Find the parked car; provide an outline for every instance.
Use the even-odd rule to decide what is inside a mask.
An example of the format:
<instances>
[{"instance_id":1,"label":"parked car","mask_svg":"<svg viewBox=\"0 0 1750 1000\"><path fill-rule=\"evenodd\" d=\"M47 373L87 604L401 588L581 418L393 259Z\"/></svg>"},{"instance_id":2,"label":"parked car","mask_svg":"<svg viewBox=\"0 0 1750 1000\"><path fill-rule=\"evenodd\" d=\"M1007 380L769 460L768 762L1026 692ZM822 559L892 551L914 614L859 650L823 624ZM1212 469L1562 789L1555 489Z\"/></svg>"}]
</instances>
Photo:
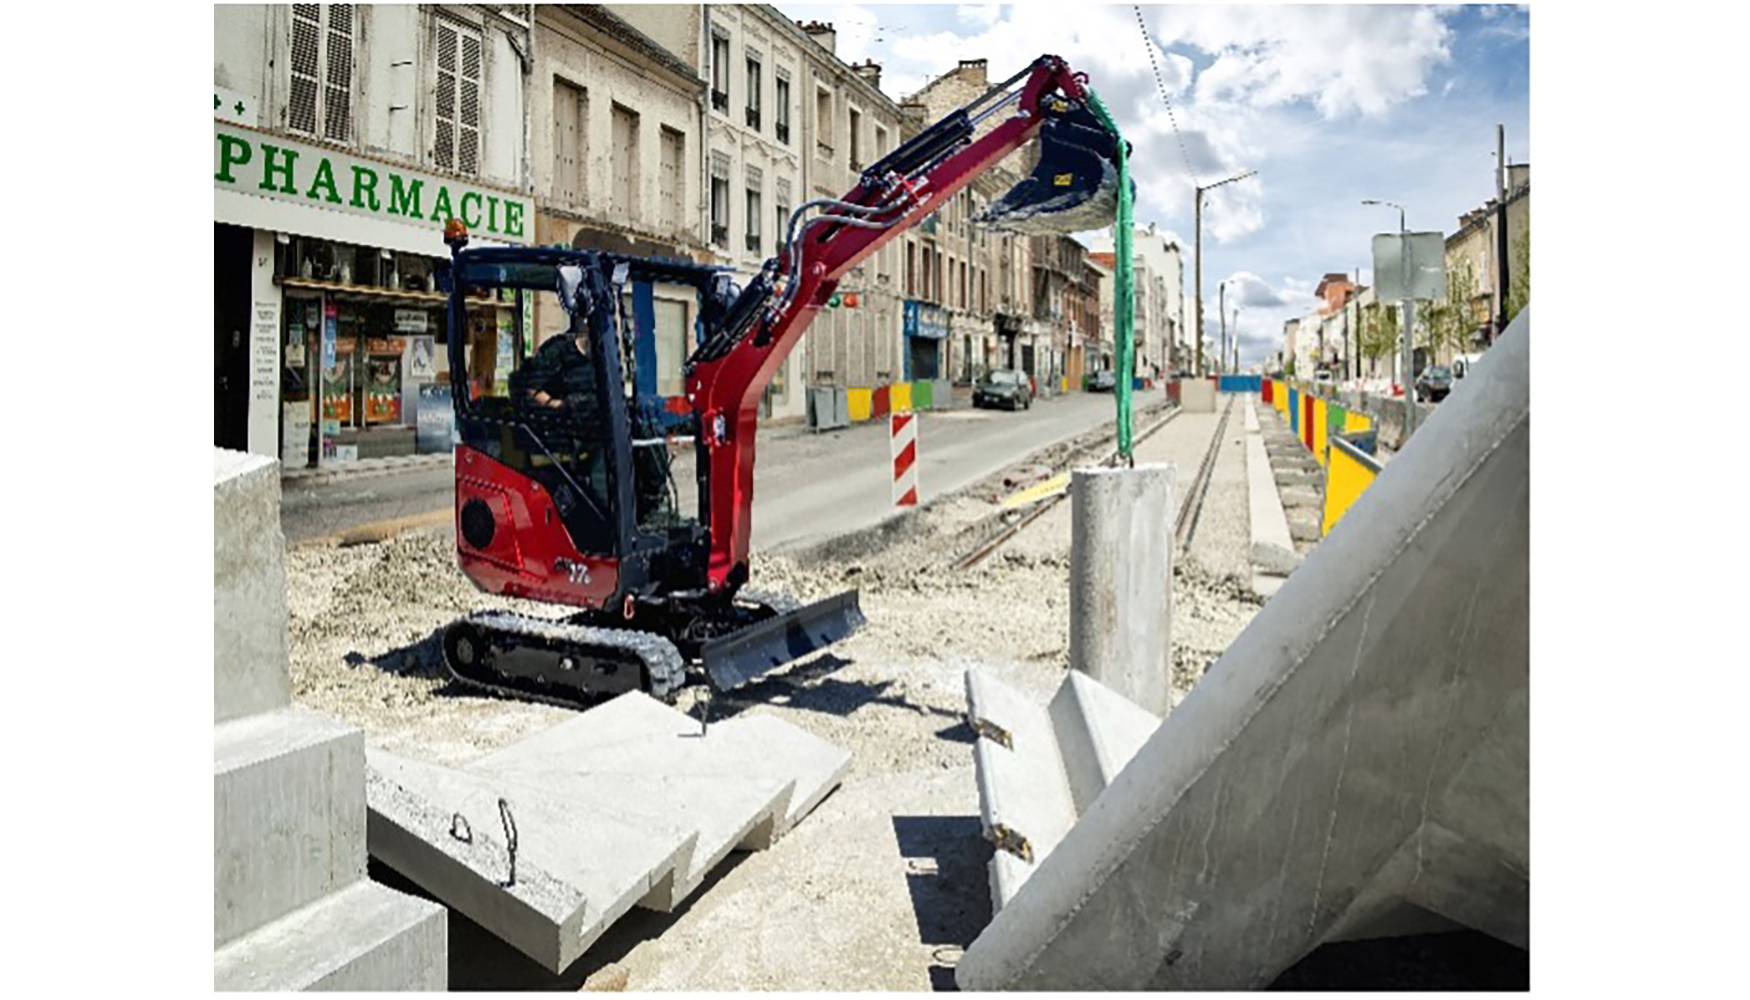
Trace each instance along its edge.
<instances>
[{"instance_id":1,"label":"parked car","mask_svg":"<svg viewBox=\"0 0 1750 1000\"><path fill-rule=\"evenodd\" d=\"M1453 375L1450 368L1436 365L1425 368L1417 378L1414 385L1417 401L1422 402L1440 402L1450 393L1453 383Z\"/></svg>"},{"instance_id":2,"label":"parked car","mask_svg":"<svg viewBox=\"0 0 1750 1000\"><path fill-rule=\"evenodd\" d=\"M1100 392L1115 391L1116 385L1116 373L1111 370L1102 370L1092 373L1089 382L1089 391Z\"/></svg>"},{"instance_id":3,"label":"parked car","mask_svg":"<svg viewBox=\"0 0 1750 1000\"><path fill-rule=\"evenodd\" d=\"M1000 369L987 372L974 388L973 403L975 407L1001 407L1013 410L1030 408L1032 393L1027 376L1021 372Z\"/></svg>"},{"instance_id":4,"label":"parked car","mask_svg":"<svg viewBox=\"0 0 1750 1000\"><path fill-rule=\"evenodd\" d=\"M1316 370L1313 379L1314 384L1329 385L1334 384L1334 375L1329 369L1321 368Z\"/></svg>"}]
</instances>

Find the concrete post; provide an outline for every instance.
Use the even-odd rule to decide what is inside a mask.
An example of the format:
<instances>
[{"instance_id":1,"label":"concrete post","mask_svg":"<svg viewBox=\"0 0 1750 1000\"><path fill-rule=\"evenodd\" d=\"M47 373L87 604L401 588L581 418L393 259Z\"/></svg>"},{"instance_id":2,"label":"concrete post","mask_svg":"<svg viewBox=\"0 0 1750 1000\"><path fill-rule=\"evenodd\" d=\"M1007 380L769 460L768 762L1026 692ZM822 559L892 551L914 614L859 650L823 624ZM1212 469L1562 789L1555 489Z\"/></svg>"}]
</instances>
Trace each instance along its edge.
<instances>
[{"instance_id":1,"label":"concrete post","mask_svg":"<svg viewBox=\"0 0 1750 1000\"><path fill-rule=\"evenodd\" d=\"M1072 471L1072 536L1070 593L1070 665L1162 718L1171 710L1171 619L1174 465L1146 464L1131 468L1089 468Z\"/></svg>"}]
</instances>

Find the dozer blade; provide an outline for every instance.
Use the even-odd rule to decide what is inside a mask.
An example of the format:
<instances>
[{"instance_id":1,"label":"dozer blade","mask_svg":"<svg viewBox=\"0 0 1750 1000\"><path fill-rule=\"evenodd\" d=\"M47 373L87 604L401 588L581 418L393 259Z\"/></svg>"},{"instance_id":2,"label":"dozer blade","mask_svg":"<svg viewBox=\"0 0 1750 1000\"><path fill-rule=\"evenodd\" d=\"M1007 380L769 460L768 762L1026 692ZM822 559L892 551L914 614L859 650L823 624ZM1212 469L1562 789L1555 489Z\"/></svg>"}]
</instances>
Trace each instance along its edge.
<instances>
[{"instance_id":1,"label":"dozer blade","mask_svg":"<svg viewBox=\"0 0 1750 1000\"><path fill-rule=\"evenodd\" d=\"M1113 224L1118 200L1117 140L1087 108L1080 107L1046 119L1039 130L1039 160L1031 174L973 219L993 229L1036 235L1064 234L1104 228Z\"/></svg>"},{"instance_id":2,"label":"dozer blade","mask_svg":"<svg viewBox=\"0 0 1750 1000\"><path fill-rule=\"evenodd\" d=\"M768 672L825 648L851 635L866 622L860 608L858 591L851 590L796 609L784 612L737 631L709 641L701 647L700 657L713 687L720 692L735 689Z\"/></svg>"}]
</instances>

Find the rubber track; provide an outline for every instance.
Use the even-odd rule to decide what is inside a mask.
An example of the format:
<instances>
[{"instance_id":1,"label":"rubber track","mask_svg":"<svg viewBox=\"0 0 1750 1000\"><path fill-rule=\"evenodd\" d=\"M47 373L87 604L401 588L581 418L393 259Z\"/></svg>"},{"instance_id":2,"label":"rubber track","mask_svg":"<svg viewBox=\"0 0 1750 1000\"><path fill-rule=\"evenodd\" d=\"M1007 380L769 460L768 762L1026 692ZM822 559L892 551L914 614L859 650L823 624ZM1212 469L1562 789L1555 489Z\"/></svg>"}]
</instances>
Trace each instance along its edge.
<instances>
[{"instance_id":1,"label":"rubber track","mask_svg":"<svg viewBox=\"0 0 1750 1000\"><path fill-rule=\"evenodd\" d=\"M680 689L685 679L685 663L676 647L667 639L657 634L632 630L605 629L546 619L500 610L485 610L470 614L465 621L484 632L508 633L583 647L605 648L629 652L643 664L650 684L647 693L664 700ZM519 687L494 684L458 673L445 654L445 665L458 682L514 699L536 701L574 709L594 702L590 699L547 696Z\"/></svg>"}]
</instances>

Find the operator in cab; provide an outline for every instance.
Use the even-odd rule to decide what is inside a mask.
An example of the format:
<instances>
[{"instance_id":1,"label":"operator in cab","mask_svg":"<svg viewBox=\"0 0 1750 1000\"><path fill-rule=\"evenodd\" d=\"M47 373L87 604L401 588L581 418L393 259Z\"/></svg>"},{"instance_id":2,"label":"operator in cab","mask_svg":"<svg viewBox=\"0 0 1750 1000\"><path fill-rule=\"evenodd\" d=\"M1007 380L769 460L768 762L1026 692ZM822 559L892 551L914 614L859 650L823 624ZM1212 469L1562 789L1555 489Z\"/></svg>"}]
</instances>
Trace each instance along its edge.
<instances>
[{"instance_id":1,"label":"operator in cab","mask_svg":"<svg viewBox=\"0 0 1750 1000\"><path fill-rule=\"evenodd\" d=\"M548 338L517 373L519 400L532 408L565 411L586 420L592 420L600 415L599 396L594 360L590 353L589 316L591 311L588 297L579 293L578 283L565 274L560 283L561 301L568 304L569 323L566 331Z\"/></svg>"}]
</instances>

